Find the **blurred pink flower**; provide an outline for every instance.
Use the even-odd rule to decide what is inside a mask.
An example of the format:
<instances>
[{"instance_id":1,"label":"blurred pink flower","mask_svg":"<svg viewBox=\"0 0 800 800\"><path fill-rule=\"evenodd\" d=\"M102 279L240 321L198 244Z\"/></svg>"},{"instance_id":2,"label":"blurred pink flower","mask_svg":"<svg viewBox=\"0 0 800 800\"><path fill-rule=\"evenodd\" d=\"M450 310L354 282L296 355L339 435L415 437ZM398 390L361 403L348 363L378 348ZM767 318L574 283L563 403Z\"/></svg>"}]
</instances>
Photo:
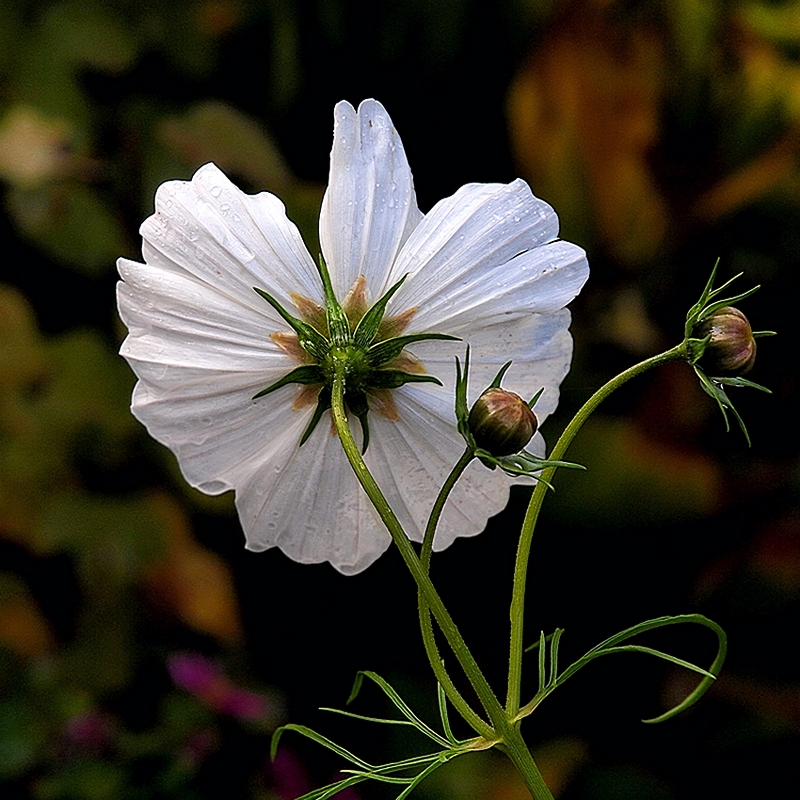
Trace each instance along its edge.
<instances>
[{"instance_id":1,"label":"blurred pink flower","mask_svg":"<svg viewBox=\"0 0 800 800\"><path fill-rule=\"evenodd\" d=\"M235 685L212 660L198 653L177 653L169 656L167 660L167 668L174 684L195 696L215 711L244 720L259 720L274 712L273 703L266 695L243 689Z\"/></svg>"}]
</instances>

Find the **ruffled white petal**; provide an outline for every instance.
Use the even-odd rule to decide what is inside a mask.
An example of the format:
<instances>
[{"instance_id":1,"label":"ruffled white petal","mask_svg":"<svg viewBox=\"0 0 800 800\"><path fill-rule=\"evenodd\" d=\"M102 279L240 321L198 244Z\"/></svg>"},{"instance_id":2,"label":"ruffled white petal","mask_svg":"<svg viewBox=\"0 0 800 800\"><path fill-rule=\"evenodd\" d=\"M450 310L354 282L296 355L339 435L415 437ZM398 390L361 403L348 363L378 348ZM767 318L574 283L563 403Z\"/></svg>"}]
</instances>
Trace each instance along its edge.
<instances>
[{"instance_id":1,"label":"ruffled white petal","mask_svg":"<svg viewBox=\"0 0 800 800\"><path fill-rule=\"evenodd\" d=\"M270 333L287 327L267 303L257 310L249 306L236 304L212 286L188 275L121 259L117 267L124 282L118 284L118 305L121 318L130 331L121 349L121 354L133 364L137 375L166 391L171 380L179 385L189 377L183 370L189 369L197 373L203 370L253 373L261 376L265 383L278 378L292 366L290 360L269 338Z\"/></svg>"},{"instance_id":2,"label":"ruffled white petal","mask_svg":"<svg viewBox=\"0 0 800 800\"><path fill-rule=\"evenodd\" d=\"M156 213L143 222L140 231L144 239L143 254L146 263L180 273L188 273L242 304L260 310L264 303L253 290L254 285L263 289L291 308L290 292L299 292L319 302L322 296L318 273L295 225L287 219L283 203L272 194L246 195L233 185L215 165L207 164L199 169L190 181L173 181L160 185L156 195Z\"/></svg>"},{"instance_id":3,"label":"ruffled white petal","mask_svg":"<svg viewBox=\"0 0 800 800\"><path fill-rule=\"evenodd\" d=\"M320 218L320 244L338 297L342 298L360 275L364 274L375 301L384 288L384 284L396 255L422 216L417 206L411 173L401 141L383 105L373 100L365 100L357 111L347 102L338 103L334 112L335 125L329 184L323 201Z\"/></svg>"},{"instance_id":4,"label":"ruffled white petal","mask_svg":"<svg viewBox=\"0 0 800 800\"><path fill-rule=\"evenodd\" d=\"M367 462L411 540L422 541L427 518L440 488L463 451L463 442L455 433L451 399L428 393L418 387L407 386L394 394L400 418L396 423L373 414L371 442ZM437 550L447 547L456 537L475 535L483 530L489 517L501 511L507 503L510 481L503 473L489 471L479 465L472 465L454 489L440 522L434 545Z\"/></svg>"},{"instance_id":5,"label":"ruffled white petal","mask_svg":"<svg viewBox=\"0 0 800 800\"><path fill-rule=\"evenodd\" d=\"M388 285L408 273L408 278L395 297L390 308L392 312L410 307L420 307L413 321L413 330L448 330L455 327L468 327L477 320L505 314L507 320L532 312L549 312L561 308L575 296L588 276L588 266L584 251L572 244L554 240L558 232L558 219L551 207L533 195L525 182L518 180L510 184L473 184L462 187L452 196L438 203L409 237L387 279Z\"/></svg>"},{"instance_id":6,"label":"ruffled white petal","mask_svg":"<svg viewBox=\"0 0 800 800\"><path fill-rule=\"evenodd\" d=\"M545 388L535 408L540 425L558 404L560 383L568 372L572 355L572 338L569 332L570 313L566 308L551 314L529 314L510 322L503 317L464 329L454 329L454 335L460 335L470 346L470 401L477 399L478 393L487 387L502 366L509 361L513 363L503 382L504 387L529 400L539 389ZM410 348L422 360L428 372L443 381L444 387L430 387L428 394L441 396L453 403L454 391L455 357L463 358L465 346L464 342L445 347L436 342L420 342Z\"/></svg>"},{"instance_id":7,"label":"ruffled white petal","mask_svg":"<svg viewBox=\"0 0 800 800\"><path fill-rule=\"evenodd\" d=\"M317 563L328 561L343 574L354 574L364 569L380 556L390 544L390 537L357 481L347 461L338 439L331 431L330 415L326 413L313 434L301 448L297 448L298 434L291 443L288 436L281 438L288 445L279 453L270 453L262 460L251 463L251 473L237 488L237 506L246 535L248 549L257 551L276 546L292 559L302 563Z\"/></svg>"}]
</instances>

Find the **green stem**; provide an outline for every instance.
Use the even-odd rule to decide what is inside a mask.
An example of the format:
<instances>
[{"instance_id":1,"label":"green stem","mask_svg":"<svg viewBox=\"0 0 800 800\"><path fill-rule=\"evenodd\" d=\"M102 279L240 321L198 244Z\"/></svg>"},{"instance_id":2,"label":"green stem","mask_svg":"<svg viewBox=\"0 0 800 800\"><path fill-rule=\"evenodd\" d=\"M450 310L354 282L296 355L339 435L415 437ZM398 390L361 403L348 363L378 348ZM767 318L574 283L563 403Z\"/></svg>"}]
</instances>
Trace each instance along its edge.
<instances>
[{"instance_id":1,"label":"green stem","mask_svg":"<svg viewBox=\"0 0 800 800\"><path fill-rule=\"evenodd\" d=\"M519 730L519 723L509 725L503 737L503 742L499 746L506 754L515 766L534 800L554 800L553 796L545 783L541 773L535 763L529 749L523 739Z\"/></svg>"},{"instance_id":2,"label":"green stem","mask_svg":"<svg viewBox=\"0 0 800 800\"><path fill-rule=\"evenodd\" d=\"M418 594L418 605L421 633L426 653L435 676L453 706L477 733L487 739L495 738L495 730L475 712L457 689L443 665L434 633L430 609L421 590ZM429 574L432 549L436 528L447 499L461 475L474 457L471 449L467 448L448 476L437 497L432 509L427 523L420 555L420 563L425 573Z\"/></svg>"},{"instance_id":3,"label":"green stem","mask_svg":"<svg viewBox=\"0 0 800 800\"><path fill-rule=\"evenodd\" d=\"M514 719L519 712L522 675L523 637L523 626L526 580L531 545L534 531L547 489L544 481L551 482L557 467L550 467L542 471L541 475L544 480L537 483L530 500L520 534L515 566L512 599L510 611L511 628L508 684L506 711L509 718ZM575 415L557 442L549 456L550 460L559 460L563 458L569 446L587 419L604 399L629 380L652 368L671 361L686 359L686 347L684 342L672 349L634 365L611 380L593 394Z\"/></svg>"},{"instance_id":4,"label":"green stem","mask_svg":"<svg viewBox=\"0 0 800 800\"><path fill-rule=\"evenodd\" d=\"M331 401L334 424L348 460L358 479L390 533L393 540L417 584L419 591L433 614L453 652L476 692L495 728L506 721L505 712L480 669L431 581L427 570L423 568L409 539L367 467L352 436L347 421L344 403L345 381L342 367L337 364L334 378Z\"/></svg>"}]
</instances>

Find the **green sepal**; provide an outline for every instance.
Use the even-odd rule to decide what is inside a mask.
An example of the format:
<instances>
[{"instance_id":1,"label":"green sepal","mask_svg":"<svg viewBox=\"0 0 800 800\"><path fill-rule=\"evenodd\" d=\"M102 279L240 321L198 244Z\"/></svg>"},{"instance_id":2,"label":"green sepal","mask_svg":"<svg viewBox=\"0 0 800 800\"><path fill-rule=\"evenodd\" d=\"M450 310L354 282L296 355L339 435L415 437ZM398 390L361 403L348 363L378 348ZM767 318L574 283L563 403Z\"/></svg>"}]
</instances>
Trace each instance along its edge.
<instances>
[{"instance_id":1,"label":"green sepal","mask_svg":"<svg viewBox=\"0 0 800 800\"><path fill-rule=\"evenodd\" d=\"M313 357L318 360L322 360L327 354L330 348L328 341L312 326L287 312L278 301L265 291L253 286L254 291L270 304L296 333L301 347Z\"/></svg>"},{"instance_id":2,"label":"green sepal","mask_svg":"<svg viewBox=\"0 0 800 800\"><path fill-rule=\"evenodd\" d=\"M304 385L322 384L324 381L324 377L320 368L315 365L304 365L294 369L274 383L263 389L253 396L253 400L260 398L286 385L294 383Z\"/></svg>"},{"instance_id":3,"label":"green sepal","mask_svg":"<svg viewBox=\"0 0 800 800\"><path fill-rule=\"evenodd\" d=\"M686 352L686 357L690 365L694 365L701 359L704 354L711 337L710 333L707 337L699 338L691 337L685 340Z\"/></svg>"},{"instance_id":4,"label":"green sepal","mask_svg":"<svg viewBox=\"0 0 800 800\"><path fill-rule=\"evenodd\" d=\"M362 447L361 451L362 455L366 452L369 444L369 437L368 415L369 409L365 392L357 392L355 393L346 393L345 400L347 409L358 418L361 426L362 434Z\"/></svg>"},{"instance_id":5,"label":"green sepal","mask_svg":"<svg viewBox=\"0 0 800 800\"><path fill-rule=\"evenodd\" d=\"M339 346L347 344L350 338L350 325L346 315L334 292L327 267L321 253L318 260L318 268L323 284L326 308L326 315L331 342Z\"/></svg>"},{"instance_id":6,"label":"green sepal","mask_svg":"<svg viewBox=\"0 0 800 800\"><path fill-rule=\"evenodd\" d=\"M715 382L725 385L747 388L752 388L769 394L773 392L768 388L742 377L715 377L711 379Z\"/></svg>"},{"instance_id":7,"label":"green sepal","mask_svg":"<svg viewBox=\"0 0 800 800\"><path fill-rule=\"evenodd\" d=\"M456 355L456 419L458 422L458 431L463 436L469 432L469 406L467 403L467 386L469 383L469 345L467 345L467 351L464 355L464 372L461 371L461 362Z\"/></svg>"},{"instance_id":8,"label":"green sepal","mask_svg":"<svg viewBox=\"0 0 800 800\"><path fill-rule=\"evenodd\" d=\"M425 374L413 374L404 372L400 370L379 369L371 371L369 379L369 387L376 389L396 389L408 383L434 383L442 387L441 381L434 376Z\"/></svg>"},{"instance_id":9,"label":"green sepal","mask_svg":"<svg viewBox=\"0 0 800 800\"><path fill-rule=\"evenodd\" d=\"M356 345L367 347L371 345L377 334L385 313L388 302L395 293L405 281L407 276L403 276L400 280L395 283L366 313L359 322L353 335L353 339Z\"/></svg>"},{"instance_id":10,"label":"green sepal","mask_svg":"<svg viewBox=\"0 0 800 800\"><path fill-rule=\"evenodd\" d=\"M533 410L536 404L542 395L546 387L542 387L535 393L531 399L527 404L529 408Z\"/></svg>"},{"instance_id":11,"label":"green sepal","mask_svg":"<svg viewBox=\"0 0 800 800\"><path fill-rule=\"evenodd\" d=\"M392 338L373 345L368 349L368 359L371 367L377 368L399 356L404 347L415 342L427 340L439 340L460 341L459 337L444 334L432 333L419 333Z\"/></svg>"},{"instance_id":12,"label":"green sepal","mask_svg":"<svg viewBox=\"0 0 800 800\"><path fill-rule=\"evenodd\" d=\"M508 456L496 457L487 451L477 447L474 451L475 456L480 459L482 463L490 469L500 468L507 474L511 476L526 476L543 483L552 490L553 486L541 477L538 473L549 467L586 470L585 465L565 461L542 459L524 450L518 453Z\"/></svg>"},{"instance_id":13,"label":"green sepal","mask_svg":"<svg viewBox=\"0 0 800 800\"><path fill-rule=\"evenodd\" d=\"M505 374L512 364L512 361L507 361L501 368L498 372L488 388L501 388L501 382Z\"/></svg>"},{"instance_id":14,"label":"green sepal","mask_svg":"<svg viewBox=\"0 0 800 800\"><path fill-rule=\"evenodd\" d=\"M721 412L725 423L726 431L730 432L730 425L727 411L731 412L739 425L746 440L748 447L752 444L745 423L725 391L724 390L720 379L708 377L697 365L694 365L694 369L700 381L701 386L706 393L716 401ZM726 381L731 379L721 379Z\"/></svg>"},{"instance_id":15,"label":"green sepal","mask_svg":"<svg viewBox=\"0 0 800 800\"><path fill-rule=\"evenodd\" d=\"M325 412L331 408L331 393L330 389L322 388L319 393L316 407L313 415L302 435L298 446L302 446L308 439L314 430Z\"/></svg>"},{"instance_id":16,"label":"green sepal","mask_svg":"<svg viewBox=\"0 0 800 800\"><path fill-rule=\"evenodd\" d=\"M460 434L464 439L471 450L475 451L475 443L469 428L468 417L469 419L469 410L467 396L470 354L470 348L467 344L465 355L463 374L459 357L455 357L456 367L455 406L455 413L457 421L457 428Z\"/></svg>"},{"instance_id":17,"label":"green sepal","mask_svg":"<svg viewBox=\"0 0 800 800\"><path fill-rule=\"evenodd\" d=\"M740 294L722 299L716 299L726 288L743 275L743 273L739 273L731 278L715 290L713 287L720 261L718 258L707 283L699 299L690 309L687 314L684 338L687 343L691 340L695 342L703 341L698 339L692 339L692 331L697 324L720 308L732 305L753 295L761 286L756 286ZM691 364L695 363L700 356L690 351L688 355Z\"/></svg>"}]
</instances>

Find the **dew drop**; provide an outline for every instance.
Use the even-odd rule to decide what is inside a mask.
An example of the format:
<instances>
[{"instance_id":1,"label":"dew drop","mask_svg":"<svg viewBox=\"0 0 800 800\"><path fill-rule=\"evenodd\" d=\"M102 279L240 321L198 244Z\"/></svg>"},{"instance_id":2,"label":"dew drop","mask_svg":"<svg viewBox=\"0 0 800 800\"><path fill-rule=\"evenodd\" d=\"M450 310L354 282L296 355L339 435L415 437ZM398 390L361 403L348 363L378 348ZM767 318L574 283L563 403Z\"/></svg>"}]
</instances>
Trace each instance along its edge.
<instances>
[{"instance_id":1,"label":"dew drop","mask_svg":"<svg viewBox=\"0 0 800 800\"><path fill-rule=\"evenodd\" d=\"M214 185L210 190L211 195L216 198L220 196L222 190L221 186L218 185Z\"/></svg>"}]
</instances>

